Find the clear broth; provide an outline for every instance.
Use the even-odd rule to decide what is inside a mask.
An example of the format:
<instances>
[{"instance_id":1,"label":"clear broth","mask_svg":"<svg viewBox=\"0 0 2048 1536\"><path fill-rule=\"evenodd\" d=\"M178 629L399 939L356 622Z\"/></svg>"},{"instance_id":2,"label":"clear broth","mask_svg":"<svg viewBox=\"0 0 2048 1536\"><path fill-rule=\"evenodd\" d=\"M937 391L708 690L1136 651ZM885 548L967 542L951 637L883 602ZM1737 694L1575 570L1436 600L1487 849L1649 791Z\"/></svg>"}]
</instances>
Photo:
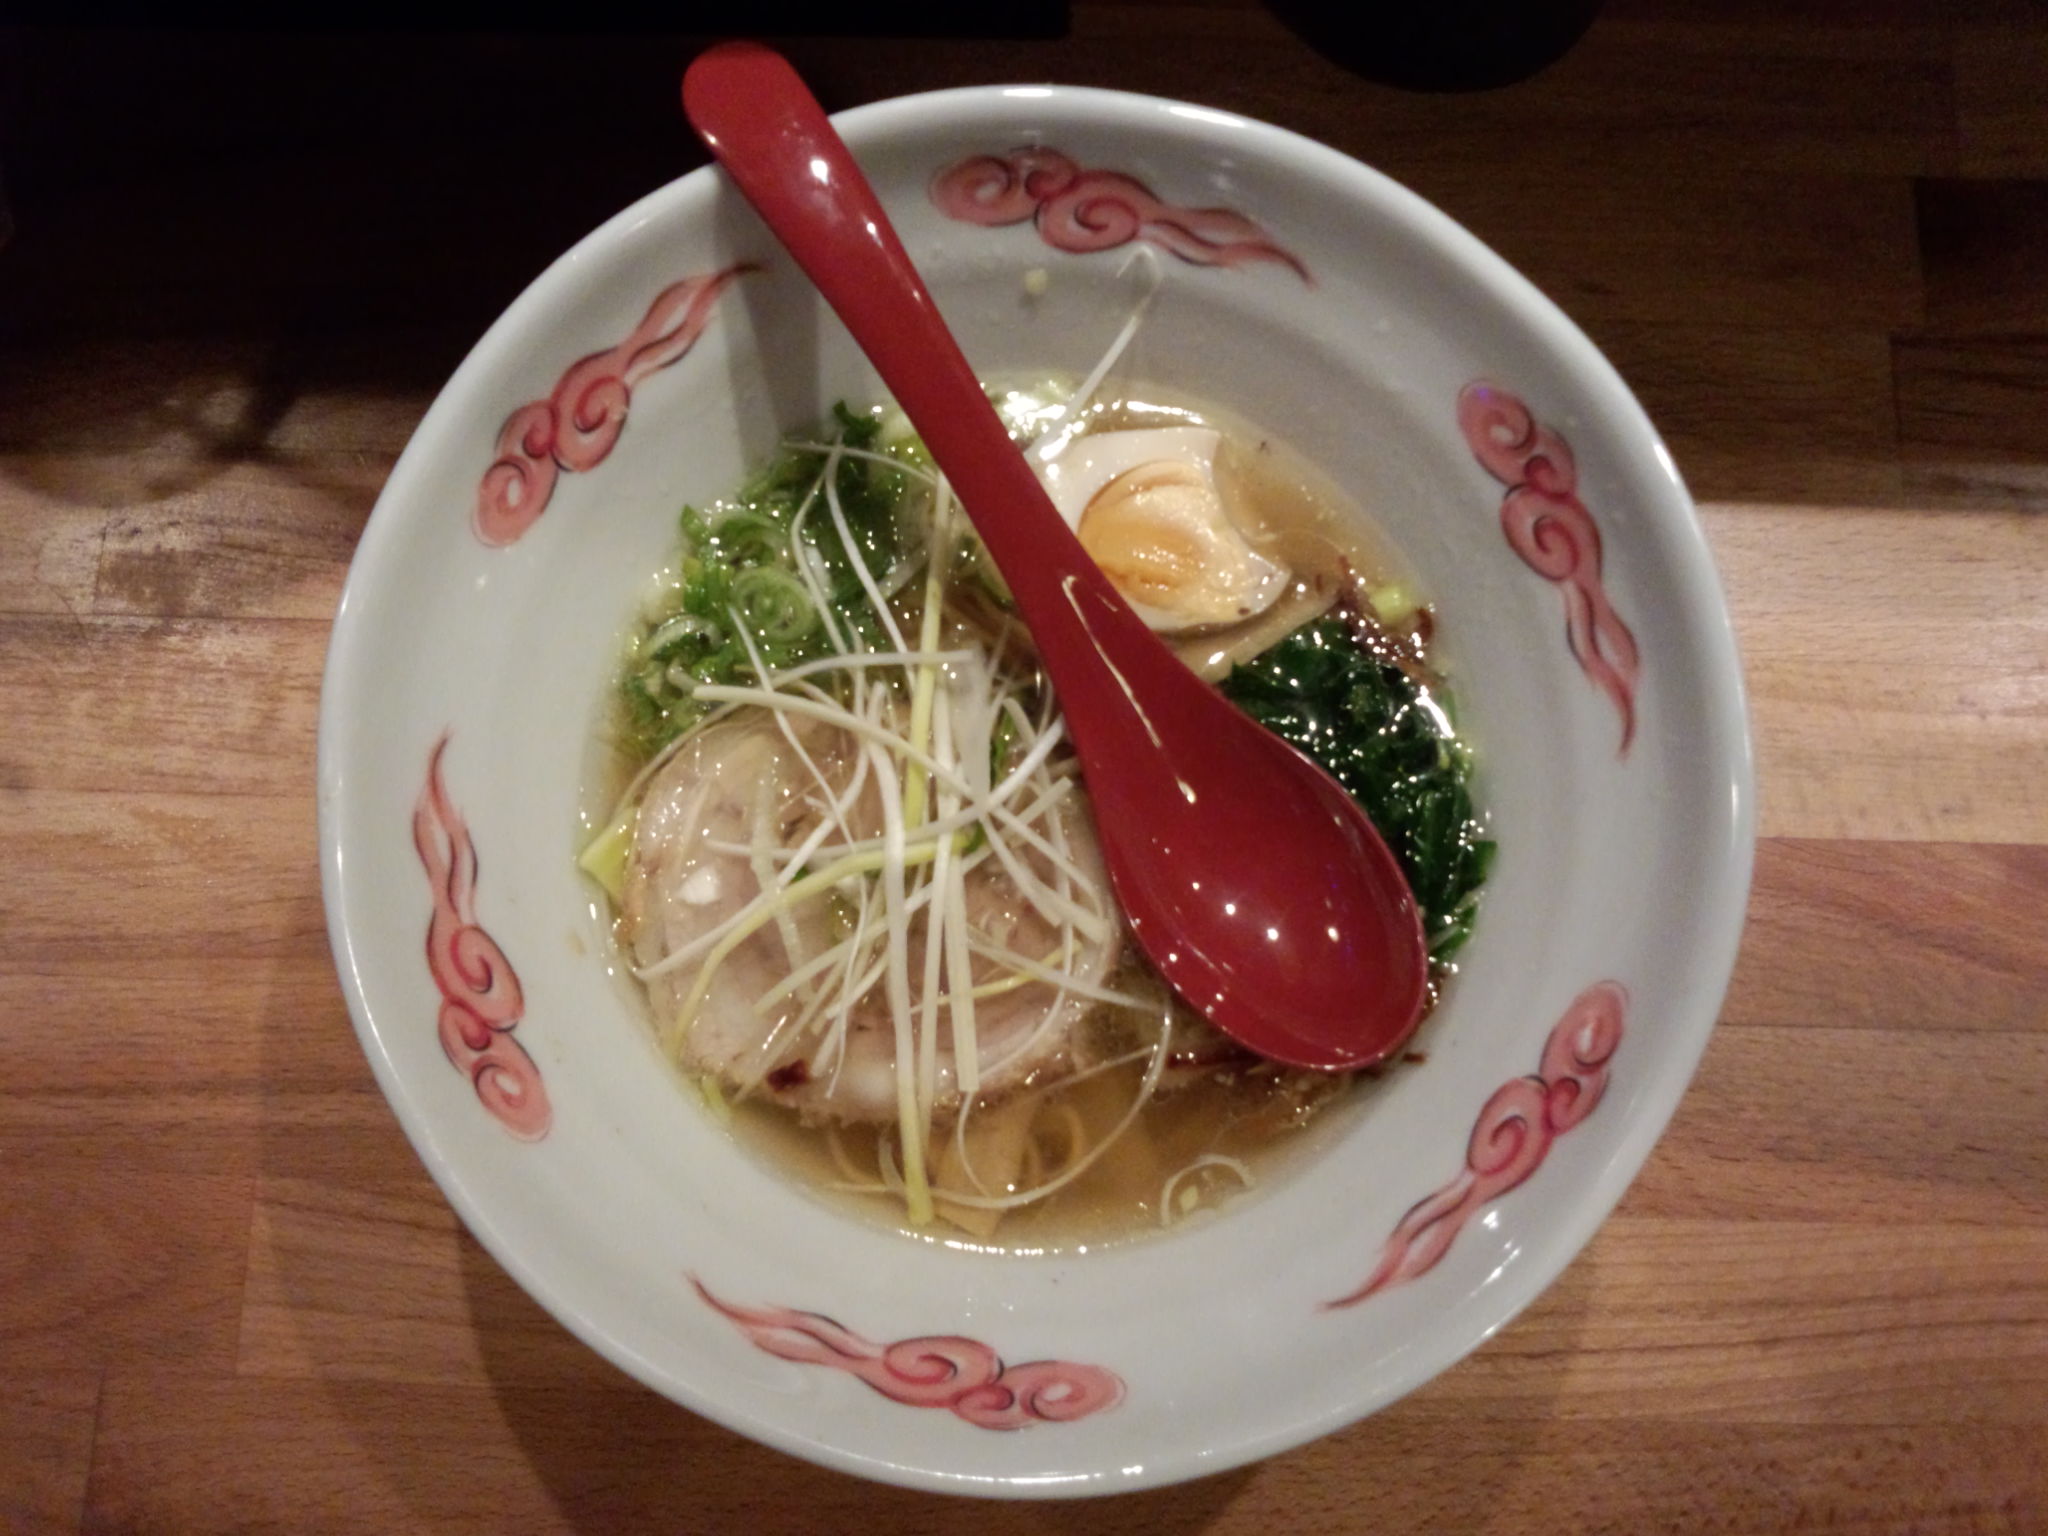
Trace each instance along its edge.
<instances>
[{"instance_id":1,"label":"clear broth","mask_svg":"<svg viewBox=\"0 0 2048 1536\"><path fill-rule=\"evenodd\" d=\"M1176 1082L1149 1100L1108 1151L1065 1187L1034 1204L1007 1212L993 1226L939 1197L941 1219L923 1229L907 1226L900 1196L879 1191L894 1126L816 1127L772 1101L744 1100L729 1107L729 1128L741 1146L832 1205L922 1241L973 1251L1029 1254L1085 1252L1203 1220L1266 1187L1341 1130L1370 1095L1377 1073L1335 1078L1248 1061ZM1417 589L1357 507L1323 474L1278 440L1221 410L1169 391L1133 386L1119 399L1092 407L1089 429L1208 425L1222 432L1218 481L1249 543L1296 575L1295 587L1275 608L1288 618L1235 658L1244 660L1346 599L1367 612L1388 593L1400 594L1403 610L1386 616L1387 638L1420 667L1429 638L1430 612L1412 598ZM974 1106L968 1120L1011 1117L1009 1140L1030 1147L1020 1178L1056 1174L1075 1145L1094 1146L1118 1124L1140 1092L1147 1064L1137 1060L1066 1087L1021 1090L1002 1103ZM1233 637L1262 628L1257 618L1243 626L1175 641L1175 648L1193 668L1213 677L1229 669ZM605 790L582 819L593 831L634 769L618 752L605 749L609 770L592 776ZM933 1158L942 1183L963 1187L948 1125L935 1132ZM1129 957L1112 985L1148 984L1150 970Z\"/></svg>"}]
</instances>

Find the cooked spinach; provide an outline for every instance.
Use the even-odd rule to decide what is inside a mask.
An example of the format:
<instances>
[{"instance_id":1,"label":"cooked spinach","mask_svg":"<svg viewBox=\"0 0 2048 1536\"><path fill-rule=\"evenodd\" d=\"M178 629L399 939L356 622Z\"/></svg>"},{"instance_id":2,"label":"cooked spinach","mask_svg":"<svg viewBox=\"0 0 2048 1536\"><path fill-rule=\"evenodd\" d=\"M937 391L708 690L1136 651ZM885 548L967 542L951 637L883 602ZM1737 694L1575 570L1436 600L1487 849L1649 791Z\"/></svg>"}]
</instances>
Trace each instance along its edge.
<instances>
[{"instance_id":1,"label":"cooked spinach","mask_svg":"<svg viewBox=\"0 0 2048 1536\"><path fill-rule=\"evenodd\" d=\"M1483 836L1468 790L1469 753L1448 729L1450 700L1440 691L1428 692L1397 665L1372 654L1343 617L1326 617L1294 633L1229 674L1221 690L1245 712L1316 760L1357 799L1397 857L1420 909L1433 962L1446 962L1468 938L1496 845Z\"/></svg>"}]
</instances>

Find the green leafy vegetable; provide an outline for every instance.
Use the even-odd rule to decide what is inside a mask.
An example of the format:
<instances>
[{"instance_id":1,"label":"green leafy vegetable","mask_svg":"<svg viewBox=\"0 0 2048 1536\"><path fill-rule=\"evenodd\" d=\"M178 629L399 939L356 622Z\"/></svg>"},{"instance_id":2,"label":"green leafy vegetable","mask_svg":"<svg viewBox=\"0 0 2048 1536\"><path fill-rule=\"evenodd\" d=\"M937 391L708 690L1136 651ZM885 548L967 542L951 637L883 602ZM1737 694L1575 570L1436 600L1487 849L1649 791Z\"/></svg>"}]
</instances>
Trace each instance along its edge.
<instances>
[{"instance_id":1,"label":"green leafy vegetable","mask_svg":"<svg viewBox=\"0 0 2048 1536\"><path fill-rule=\"evenodd\" d=\"M802 557L816 574L838 623L857 625L870 645L886 643L863 591L855 556L878 585L896 568L903 553L914 477L883 460L850 455L841 459L833 480L854 553L837 529L820 481L827 461L816 445L783 444L772 460L731 499L705 512L686 506L681 514L683 552L678 583L635 647L620 681L627 745L645 758L690 727L705 712L692 695L698 683L747 684L757 680L735 613L769 668L787 667L826 653L830 641L797 561ZM923 445L878 444L882 424L877 416L854 414L842 402L822 439L835 435L848 448L900 459L916 470ZM815 486L817 493L799 531L792 526Z\"/></svg>"},{"instance_id":2,"label":"green leafy vegetable","mask_svg":"<svg viewBox=\"0 0 2048 1536\"><path fill-rule=\"evenodd\" d=\"M1402 670L1363 647L1345 618L1327 617L1297 631L1229 675L1221 689L1249 715L1314 758L1357 799L1396 855L1422 913L1432 961L1445 963L1470 936L1478 896L1496 845L1482 836L1468 790L1469 754L1448 728L1448 699L1431 695Z\"/></svg>"}]
</instances>

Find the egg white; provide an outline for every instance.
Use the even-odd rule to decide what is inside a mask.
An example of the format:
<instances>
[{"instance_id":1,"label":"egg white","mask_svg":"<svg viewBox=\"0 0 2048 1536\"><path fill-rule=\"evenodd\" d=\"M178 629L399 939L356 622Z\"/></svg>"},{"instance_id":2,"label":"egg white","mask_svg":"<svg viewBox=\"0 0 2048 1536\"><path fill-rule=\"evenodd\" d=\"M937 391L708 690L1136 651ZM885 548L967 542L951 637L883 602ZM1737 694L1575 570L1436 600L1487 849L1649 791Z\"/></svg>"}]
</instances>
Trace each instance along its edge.
<instances>
[{"instance_id":1,"label":"egg white","mask_svg":"<svg viewBox=\"0 0 2048 1536\"><path fill-rule=\"evenodd\" d=\"M1072 439L1052 460L1033 460L1050 499L1068 525L1080 533L1083 519L1104 491L1132 470L1164 463L1182 465L1198 474L1205 493L1176 499L1170 515L1176 524L1206 547L1206 557L1185 588L1165 600L1141 600L1129 590L1123 594L1154 631L1171 632L1240 621L1265 610L1285 592L1291 578L1285 569L1256 552L1230 519L1215 478L1215 460L1221 435L1211 428L1178 426L1097 432ZM1119 509L1107 503L1095 515L1114 519Z\"/></svg>"}]
</instances>

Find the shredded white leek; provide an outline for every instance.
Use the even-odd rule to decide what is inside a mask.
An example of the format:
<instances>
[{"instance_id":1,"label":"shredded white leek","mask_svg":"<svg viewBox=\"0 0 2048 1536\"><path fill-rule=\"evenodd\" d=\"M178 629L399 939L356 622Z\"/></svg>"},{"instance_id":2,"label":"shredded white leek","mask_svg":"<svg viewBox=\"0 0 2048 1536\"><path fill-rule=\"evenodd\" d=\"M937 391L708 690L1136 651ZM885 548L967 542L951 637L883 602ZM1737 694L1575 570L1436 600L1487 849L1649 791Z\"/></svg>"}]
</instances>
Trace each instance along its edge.
<instances>
[{"instance_id":1,"label":"shredded white leek","mask_svg":"<svg viewBox=\"0 0 2048 1536\"><path fill-rule=\"evenodd\" d=\"M1032 1202L1076 1180L1135 1119L1158 1086L1169 1056L1170 1021L1151 1047L1066 1077L1071 1082L1149 1057L1133 1102L1110 1133L1091 1147L1077 1118L1056 1171L1026 1188L990 1192L961 1155L970 1191L934 1190L931 1141L949 1114L959 1150L971 1110L994 1074L1058 1051L1080 1004L1146 1009L1152 1004L1082 974L1084 952L1113 942L1119 918L1100 876L1067 834L1078 783L1062 717L1009 616L978 596L956 608L948 590L965 521L944 477L896 455L840 442L799 444L821 461L786 530L795 582L818 612L828 653L773 670L737 607L727 615L753 669L751 685L691 684L700 722L640 770L587 858L596 875L624 865L641 796L674 754L731 718L771 715L782 766L746 789L745 814L694 851L744 868L737 906L634 973L681 989L663 1040L679 1056L727 964L747 941L771 928L783 950L772 983L750 985L743 1001L760 1025L724 1073L742 1096L757 1090L794 1051L828 1101L855 1060L870 1073L880 1039L887 1038L896 1123L877 1145L883 1185L901 1197L912 1225L933 1219L936 1196L964 1208L1006 1210ZM838 470L847 459L886 465L913 486L927 535L883 574L869 569L838 493ZM1146 262L1148 286L1107 354L1067 400L1036 448L1046 458L1084 425L1088 403L1136 333L1157 284L1157 262ZM836 613L829 596L843 551L868 613ZM715 1113L731 1112L715 1075L700 1075L698 1088ZM822 517L837 548L829 564L808 528ZM983 1036L998 1001L1027 990L1029 1000L1000 1004L1006 1031ZM844 1173L853 1167L835 1133L831 1153ZM700 802L674 824L703 826ZM986 888L1004 892L999 901L969 899Z\"/></svg>"},{"instance_id":2,"label":"shredded white leek","mask_svg":"<svg viewBox=\"0 0 2048 1536\"><path fill-rule=\"evenodd\" d=\"M1148 246L1139 245L1118 270L1121 278L1136 264L1143 269L1144 289L1110 347L1033 443L1030 452L1042 462L1051 462L1085 426L1083 414L1094 394L1135 337L1163 279L1157 258Z\"/></svg>"}]
</instances>

